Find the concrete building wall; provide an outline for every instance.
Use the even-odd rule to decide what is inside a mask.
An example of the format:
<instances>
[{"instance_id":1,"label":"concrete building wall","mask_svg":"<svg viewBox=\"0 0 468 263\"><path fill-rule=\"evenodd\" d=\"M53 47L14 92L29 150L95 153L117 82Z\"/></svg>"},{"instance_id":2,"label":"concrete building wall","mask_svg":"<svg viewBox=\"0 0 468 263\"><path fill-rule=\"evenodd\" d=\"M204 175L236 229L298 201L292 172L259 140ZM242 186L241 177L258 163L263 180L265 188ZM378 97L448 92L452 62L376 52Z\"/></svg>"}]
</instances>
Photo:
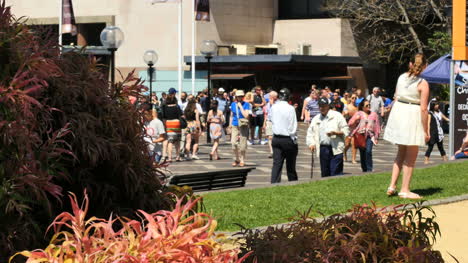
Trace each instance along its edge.
<instances>
[{"instance_id":1,"label":"concrete building wall","mask_svg":"<svg viewBox=\"0 0 468 263\"><path fill-rule=\"evenodd\" d=\"M266 45L280 43L279 54L286 54L297 52L298 44L303 43L311 45L313 55L348 56L358 56L349 23L340 19L276 20L278 15L278 0L211 0L211 22L196 22L196 46L199 47L203 40L211 39L224 46L237 45L239 52L243 45ZM138 72L146 69L142 56L146 49L155 49L159 56L159 60L156 65L157 70L173 71L177 70L178 60L178 4L172 3L160 3L151 5L149 0L74 0L74 9L77 23L102 23L119 26L125 34L125 41L116 54L116 65L124 75L134 69ZM16 17L24 16L29 17L29 24L57 24L60 10L59 0L6 0L7 4L12 6L12 10ZM191 37L192 33L191 20L192 14L191 1L183 1L183 56L191 56ZM190 68L184 66L185 71ZM197 48L196 55L200 54Z\"/></svg>"},{"instance_id":2,"label":"concrete building wall","mask_svg":"<svg viewBox=\"0 0 468 263\"><path fill-rule=\"evenodd\" d=\"M261 45L271 43L273 35L273 23L275 16L274 0L238 0L234 1L230 0L215 0L210 2L212 14L215 23L209 26L216 26L221 40L226 43L245 44L254 44ZM198 36L203 37L203 32Z\"/></svg>"},{"instance_id":3,"label":"concrete building wall","mask_svg":"<svg viewBox=\"0 0 468 263\"><path fill-rule=\"evenodd\" d=\"M275 23L273 43L280 45L280 53L283 54L297 53L300 44L304 44L311 45L312 55L347 56L358 56L356 46L349 23L342 19L307 19L305 20L277 20Z\"/></svg>"},{"instance_id":4,"label":"concrete building wall","mask_svg":"<svg viewBox=\"0 0 468 263\"><path fill-rule=\"evenodd\" d=\"M145 66L141 57L146 49L155 49L159 55L158 68L165 69L177 69L177 57L178 35L177 27L178 19L178 4L170 3L162 3L151 5L149 1L141 0L80 0L74 2L74 9L77 22L104 22L118 26L122 29L125 35L125 42L118 51L116 57L116 65L121 68ZM211 22L197 22L197 47L205 39L215 40L219 45L242 44L269 44L272 40L274 9L274 0L240 0L236 1L226 0L211 0ZM58 23L58 16L60 9L59 0L43 0L39 1L23 0L7 0L7 4L12 6L13 13L18 17L25 16L30 17L30 23L54 24ZM191 55L191 1L183 1L183 55Z\"/></svg>"}]
</instances>

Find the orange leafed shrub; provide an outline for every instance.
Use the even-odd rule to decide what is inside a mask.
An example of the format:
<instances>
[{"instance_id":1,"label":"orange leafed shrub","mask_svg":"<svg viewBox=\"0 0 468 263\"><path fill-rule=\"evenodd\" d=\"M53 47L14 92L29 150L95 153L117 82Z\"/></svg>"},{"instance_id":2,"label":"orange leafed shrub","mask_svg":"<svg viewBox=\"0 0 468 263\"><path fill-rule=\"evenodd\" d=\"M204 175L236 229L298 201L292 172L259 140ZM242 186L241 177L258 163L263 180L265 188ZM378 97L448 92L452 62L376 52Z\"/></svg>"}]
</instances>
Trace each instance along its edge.
<instances>
[{"instance_id":1,"label":"orange leafed shrub","mask_svg":"<svg viewBox=\"0 0 468 263\"><path fill-rule=\"evenodd\" d=\"M217 237L214 232L218 222L206 213L195 213L192 209L200 199L183 202L184 198L178 198L175 209L171 211L162 210L152 214L139 210L141 221L118 217L114 219L107 220L94 217L86 219L89 202L86 192L83 204L80 208L76 197L72 192L70 196L73 213L64 212L59 215L50 226L54 228L55 233L48 247L44 250L24 251L15 254L11 259L19 255L27 257L27 262L52 262L56 263L69 262L145 262L164 263L168 262L193 263L242 262L251 254L245 255L242 259L238 258L239 249L223 249L222 244L217 241Z\"/></svg>"}]
</instances>

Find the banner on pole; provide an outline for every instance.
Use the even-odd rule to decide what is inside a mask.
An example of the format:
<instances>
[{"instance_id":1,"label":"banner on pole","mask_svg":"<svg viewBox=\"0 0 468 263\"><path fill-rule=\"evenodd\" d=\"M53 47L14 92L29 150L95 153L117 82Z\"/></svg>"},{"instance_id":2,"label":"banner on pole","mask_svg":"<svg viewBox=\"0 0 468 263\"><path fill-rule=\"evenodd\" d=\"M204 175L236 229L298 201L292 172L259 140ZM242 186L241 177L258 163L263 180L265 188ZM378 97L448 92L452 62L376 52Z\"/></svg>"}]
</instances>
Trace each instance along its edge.
<instances>
[{"instance_id":1,"label":"banner on pole","mask_svg":"<svg viewBox=\"0 0 468 263\"><path fill-rule=\"evenodd\" d=\"M72 0L63 0L62 3L62 22L61 20L62 28L62 34L71 33L69 34L75 35L77 34L77 30L75 18L73 9Z\"/></svg>"},{"instance_id":2,"label":"banner on pole","mask_svg":"<svg viewBox=\"0 0 468 263\"><path fill-rule=\"evenodd\" d=\"M450 153L455 155L459 152L464 140L468 133L468 66L467 61L457 61L455 64L456 71L457 73L455 77L455 90L453 91L455 95L455 103L451 109L450 114L454 114L454 139L452 143L455 153Z\"/></svg>"},{"instance_id":3,"label":"banner on pole","mask_svg":"<svg viewBox=\"0 0 468 263\"><path fill-rule=\"evenodd\" d=\"M209 22L210 20L210 9L209 0L192 0L195 1L195 16L196 14L195 20L198 21L205 21Z\"/></svg>"}]
</instances>

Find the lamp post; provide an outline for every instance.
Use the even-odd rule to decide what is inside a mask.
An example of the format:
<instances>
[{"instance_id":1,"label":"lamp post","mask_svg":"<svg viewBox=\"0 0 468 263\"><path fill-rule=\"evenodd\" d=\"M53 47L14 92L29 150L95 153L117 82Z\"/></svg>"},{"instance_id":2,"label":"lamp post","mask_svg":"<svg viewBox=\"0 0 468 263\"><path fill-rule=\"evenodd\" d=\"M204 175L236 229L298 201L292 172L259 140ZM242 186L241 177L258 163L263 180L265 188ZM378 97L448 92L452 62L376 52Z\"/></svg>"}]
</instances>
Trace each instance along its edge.
<instances>
[{"instance_id":1,"label":"lamp post","mask_svg":"<svg viewBox=\"0 0 468 263\"><path fill-rule=\"evenodd\" d=\"M158 56L156 52L153 50L148 50L144 53L143 58L145 62L148 66L149 82L150 89L149 91L149 95L151 108L153 108L152 93L152 86L154 70L154 65L157 61L158 60Z\"/></svg>"},{"instance_id":2,"label":"lamp post","mask_svg":"<svg viewBox=\"0 0 468 263\"><path fill-rule=\"evenodd\" d=\"M103 29L100 35L100 38L101 42L105 48L111 52L111 65L110 69L111 77L111 84L113 87L115 80L115 53L122 44L124 40L124 35L122 31L119 27L113 26L107 26L107 27ZM117 93L118 95L118 90Z\"/></svg>"},{"instance_id":3,"label":"lamp post","mask_svg":"<svg viewBox=\"0 0 468 263\"><path fill-rule=\"evenodd\" d=\"M208 114L209 109L211 102L211 60L213 57L217 52L218 47L215 41L211 40L204 40L200 49L201 54L204 55L207 60L208 68L208 97L206 102L205 109L206 113ZM211 141L208 124L208 120L206 117L207 138L207 143L210 143ZM194 61L192 61L193 65Z\"/></svg>"}]
</instances>

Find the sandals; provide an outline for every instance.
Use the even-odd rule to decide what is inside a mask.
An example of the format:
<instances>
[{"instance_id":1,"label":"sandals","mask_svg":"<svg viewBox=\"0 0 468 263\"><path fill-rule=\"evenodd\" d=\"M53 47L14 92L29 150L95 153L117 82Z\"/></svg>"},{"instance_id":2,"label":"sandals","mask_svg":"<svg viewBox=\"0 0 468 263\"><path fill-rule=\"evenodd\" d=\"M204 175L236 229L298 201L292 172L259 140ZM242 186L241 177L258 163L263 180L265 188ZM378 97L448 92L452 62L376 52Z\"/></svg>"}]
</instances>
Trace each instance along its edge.
<instances>
[{"instance_id":1,"label":"sandals","mask_svg":"<svg viewBox=\"0 0 468 263\"><path fill-rule=\"evenodd\" d=\"M387 190L386 194L388 195L386 196L392 196L397 195L397 190L396 192L395 188L388 187Z\"/></svg>"},{"instance_id":2,"label":"sandals","mask_svg":"<svg viewBox=\"0 0 468 263\"><path fill-rule=\"evenodd\" d=\"M415 193L411 192L401 192L397 194L399 195L398 196L403 199L406 199L417 200L424 198L419 195Z\"/></svg>"},{"instance_id":3,"label":"sandals","mask_svg":"<svg viewBox=\"0 0 468 263\"><path fill-rule=\"evenodd\" d=\"M245 163L244 162L240 162L239 165L239 167L244 167L245 165Z\"/></svg>"},{"instance_id":4,"label":"sandals","mask_svg":"<svg viewBox=\"0 0 468 263\"><path fill-rule=\"evenodd\" d=\"M236 167L239 163L239 161L234 161L232 164L233 167Z\"/></svg>"}]
</instances>

